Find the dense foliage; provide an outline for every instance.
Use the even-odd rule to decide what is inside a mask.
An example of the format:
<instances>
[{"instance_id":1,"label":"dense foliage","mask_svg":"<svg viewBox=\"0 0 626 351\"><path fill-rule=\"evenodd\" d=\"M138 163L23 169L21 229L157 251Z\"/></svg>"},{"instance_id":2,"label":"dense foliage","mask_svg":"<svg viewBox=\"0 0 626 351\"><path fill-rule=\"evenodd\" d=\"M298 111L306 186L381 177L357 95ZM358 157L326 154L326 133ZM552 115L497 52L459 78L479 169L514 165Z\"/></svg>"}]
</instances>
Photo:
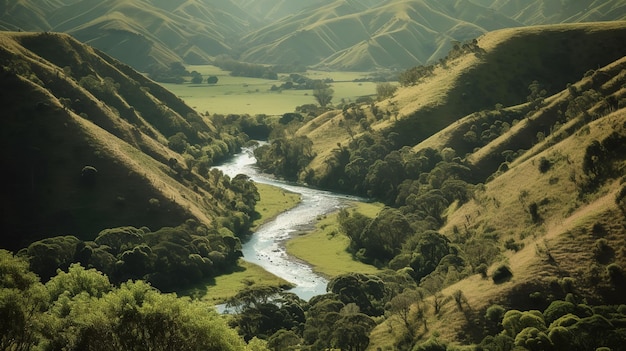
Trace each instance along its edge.
<instances>
[{"instance_id":1,"label":"dense foliage","mask_svg":"<svg viewBox=\"0 0 626 351\"><path fill-rule=\"evenodd\" d=\"M257 164L260 168L289 180L297 180L300 174L315 156L312 150L312 141L305 136L291 138L280 138L272 140L270 144L263 145L255 149L254 153L257 160Z\"/></svg>"},{"instance_id":2,"label":"dense foliage","mask_svg":"<svg viewBox=\"0 0 626 351\"><path fill-rule=\"evenodd\" d=\"M229 71L231 76L237 76L259 78L270 79L274 80L278 79L278 75L273 67L265 65L245 63L237 61L227 57L220 56L213 60L214 65L224 70Z\"/></svg>"},{"instance_id":3,"label":"dense foliage","mask_svg":"<svg viewBox=\"0 0 626 351\"><path fill-rule=\"evenodd\" d=\"M327 294L316 296L307 302L290 293L281 292L277 289L264 286L251 286L238 294L229 301L228 306L232 312L236 312L231 323L247 341L255 336L268 340L268 348L276 351L291 350L325 350L331 348L346 350L363 351L369 344L369 333L376 325L376 319L384 314L391 299L406 288L415 286L404 275L391 272L386 275L369 275L354 273L340 275L332 279L327 286Z\"/></svg>"},{"instance_id":4,"label":"dense foliage","mask_svg":"<svg viewBox=\"0 0 626 351\"><path fill-rule=\"evenodd\" d=\"M71 265L66 272L60 271L45 284L41 283L36 275L29 271L27 262L14 256L6 251L0 250L0 263L0 348L4 350L205 350L252 350L257 351L266 350L264 343L256 339L246 344L215 310L213 306L186 298L179 298L172 294L161 294L147 283L128 281L115 288L105 275L93 269L86 269L77 264Z\"/></svg>"},{"instance_id":5,"label":"dense foliage","mask_svg":"<svg viewBox=\"0 0 626 351\"><path fill-rule=\"evenodd\" d=\"M230 269L241 255L241 239L245 237L255 215L255 205L259 195L254 184L244 174L231 179L214 168L208 174L215 195L229 200L228 216L223 217L211 227L190 219L177 227L166 227L153 231L146 227L138 228L130 226L106 229L101 231L92 241L83 241L74 236L64 236L52 237L37 241L19 252L28 259L32 270L45 280L55 275L57 269L66 269L73 263L79 263L86 267L93 267L106 274L113 282L118 283L131 279L144 279L161 290L170 290L221 274ZM159 206L158 200L154 199L152 206Z\"/></svg>"},{"instance_id":6,"label":"dense foliage","mask_svg":"<svg viewBox=\"0 0 626 351\"><path fill-rule=\"evenodd\" d=\"M487 311L486 318L492 322L494 326L491 333L485 337L478 347L479 350L490 351L501 351L520 349L533 351L588 350L620 350L623 346L623 342L626 338L626 305L614 306L590 306L577 300L570 293L566 300L555 300L542 312L538 310L521 311L512 309L507 311L501 308L498 313L494 313L495 309L491 307Z\"/></svg>"}]
</instances>

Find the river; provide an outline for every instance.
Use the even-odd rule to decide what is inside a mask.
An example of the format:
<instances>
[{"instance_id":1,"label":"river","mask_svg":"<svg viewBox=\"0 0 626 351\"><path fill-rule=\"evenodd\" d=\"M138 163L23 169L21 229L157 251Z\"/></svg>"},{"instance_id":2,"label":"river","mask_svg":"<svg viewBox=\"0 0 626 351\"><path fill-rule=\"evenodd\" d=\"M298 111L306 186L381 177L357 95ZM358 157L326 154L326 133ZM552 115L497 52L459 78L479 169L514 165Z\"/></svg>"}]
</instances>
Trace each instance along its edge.
<instances>
[{"instance_id":1,"label":"river","mask_svg":"<svg viewBox=\"0 0 626 351\"><path fill-rule=\"evenodd\" d=\"M256 161L251 148L244 148L241 153L235 155L231 160L216 167L232 178L238 174L244 174L248 176L255 182L273 185L301 195L301 202L295 207L282 213L272 220L259 227L257 231L253 233L249 241L243 243L243 259L260 266L269 272L294 284L294 288L290 290L301 298L308 301L313 296L326 293L327 279L313 271L307 263L287 254L284 243L294 234L311 227L319 216L338 210L347 205L348 201L360 200L358 198L310 188L278 180L260 172L256 167Z\"/></svg>"}]
</instances>

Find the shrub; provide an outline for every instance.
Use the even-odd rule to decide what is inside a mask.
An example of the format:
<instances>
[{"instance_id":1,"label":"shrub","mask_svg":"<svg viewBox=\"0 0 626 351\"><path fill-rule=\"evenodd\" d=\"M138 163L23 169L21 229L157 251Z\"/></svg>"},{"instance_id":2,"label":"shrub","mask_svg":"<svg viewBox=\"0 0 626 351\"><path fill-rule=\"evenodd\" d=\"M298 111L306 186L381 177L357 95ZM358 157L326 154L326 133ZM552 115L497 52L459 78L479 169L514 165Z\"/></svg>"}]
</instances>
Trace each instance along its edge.
<instances>
[{"instance_id":1,"label":"shrub","mask_svg":"<svg viewBox=\"0 0 626 351\"><path fill-rule=\"evenodd\" d=\"M476 266L476 272L480 274L483 279L486 278L487 278L487 271L488 267L487 266L485 263L481 263L477 268Z\"/></svg>"},{"instance_id":2,"label":"shrub","mask_svg":"<svg viewBox=\"0 0 626 351\"><path fill-rule=\"evenodd\" d=\"M612 282L622 281L623 277L623 273L622 269L618 264L614 263L611 263L613 264L609 264L606 268L607 272L607 274Z\"/></svg>"},{"instance_id":3,"label":"shrub","mask_svg":"<svg viewBox=\"0 0 626 351\"><path fill-rule=\"evenodd\" d=\"M528 207L528 211L531 216L531 219L533 223L538 223L541 221L541 217L539 214L538 204L536 202L532 202Z\"/></svg>"},{"instance_id":4,"label":"shrub","mask_svg":"<svg viewBox=\"0 0 626 351\"><path fill-rule=\"evenodd\" d=\"M539 162L539 169L540 173L545 173L550 169L552 165L550 161L544 157L542 157Z\"/></svg>"},{"instance_id":5,"label":"shrub","mask_svg":"<svg viewBox=\"0 0 626 351\"><path fill-rule=\"evenodd\" d=\"M513 274L509 268L505 265L502 265L496 269L493 273L492 275L492 279L494 283L499 284L508 281L513 275Z\"/></svg>"},{"instance_id":6,"label":"shrub","mask_svg":"<svg viewBox=\"0 0 626 351\"><path fill-rule=\"evenodd\" d=\"M575 305L569 302L565 301L558 300L552 302L545 310L543 314L546 322L548 324L567 314L575 312Z\"/></svg>"},{"instance_id":7,"label":"shrub","mask_svg":"<svg viewBox=\"0 0 626 351\"><path fill-rule=\"evenodd\" d=\"M486 309L485 318L486 320L496 323L500 323L506 311L504 307L500 305L495 304Z\"/></svg>"}]
</instances>

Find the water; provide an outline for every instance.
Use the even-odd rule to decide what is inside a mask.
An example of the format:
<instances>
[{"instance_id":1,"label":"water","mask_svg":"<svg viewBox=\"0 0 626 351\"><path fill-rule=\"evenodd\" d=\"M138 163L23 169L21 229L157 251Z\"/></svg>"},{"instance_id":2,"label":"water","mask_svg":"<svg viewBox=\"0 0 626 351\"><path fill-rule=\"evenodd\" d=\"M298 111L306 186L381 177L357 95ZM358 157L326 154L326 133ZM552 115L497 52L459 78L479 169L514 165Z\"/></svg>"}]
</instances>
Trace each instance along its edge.
<instances>
[{"instance_id":1,"label":"water","mask_svg":"<svg viewBox=\"0 0 626 351\"><path fill-rule=\"evenodd\" d=\"M308 301L313 296L326 293L327 279L313 271L309 265L287 254L284 244L286 240L296 233L310 227L319 216L336 211L345 206L348 200L358 200L357 198L309 188L277 180L258 171L252 149L246 147L242 152L236 155L230 160L217 168L232 178L238 174L245 174L258 183L270 184L301 195L301 201L299 205L288 211L282 213L271 221L263 225L252 235L250 240L243 244L243 259L260 266L266 270L294 284L295 288L290 290L301 298Z\"/></svg>"}]
</instances>

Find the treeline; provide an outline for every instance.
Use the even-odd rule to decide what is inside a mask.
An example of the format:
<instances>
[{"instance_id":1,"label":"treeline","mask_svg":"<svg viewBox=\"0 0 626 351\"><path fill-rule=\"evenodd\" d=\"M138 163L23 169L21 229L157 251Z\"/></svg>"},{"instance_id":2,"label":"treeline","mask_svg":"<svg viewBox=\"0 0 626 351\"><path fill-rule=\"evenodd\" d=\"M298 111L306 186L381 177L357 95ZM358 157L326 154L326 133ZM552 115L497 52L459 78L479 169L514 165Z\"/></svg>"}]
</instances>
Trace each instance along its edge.
<instances>
[{"instance_id":1,"label":"treeline","mask_svg":"<svg viewBox=\"0 0 626 351\"><path fill-rule=\"evenodd\" d=\"M226 71L230 71L230 75L235 76L269 79L274 80L278 79L278 75L273 67L264 65L240 62L227 57L217 57L212 62L214 65Z\"/></svg>"},{"instance_id":2,"label":"treeline","mask_svg":"<svg viewBox=\"0 0 626 351\"><path fill-rule=\"evenodd\" d=\"M103 351L124 350L239 350L260 351L267 350L265 342L254 338L247 343L230 327L211 305L195 300L180 298L173 294L162 294L145 282L129 280L117 287L110 282L107 276L93 269L86 269L77 264L71 265L66 272L60 271L44 284L28 268L28 262L4 250L0 250L0 343L1 350L99 350Z\"/></svg>"},{"instance_id":3,"label":"treeline","mask_svg":"<svg viewBox=\"0 0 626 351\"><path fill-rule=\"evenodd\" d=\"M213 168L208 175L212 193L230 207L224 211L224 216L216 218L216 223L210 226L190 220L176 227L166 227L153 231L146 227L138 228L130 226L106 229L101 231L93 241L84 241L72 236L60 236L48 238L32 243L26 248L19 251L18 255L25 258L30 263L30 269L45 281L54 276L58 269L65 270L73 264L78 263L87 268L94 268L107 275L112 282L118 284L129 279L142 279L163 291L173 291L180 288L230 271L241 255L241 240L245 238L252 221L256 216L255 205L259 195L253 182L243 175L239 175L231 179ZM159 199L150 199L149 210L157 211L161 204Z\"/></svg>"},{"instance_id":4,"label":"treeline","mask_svg":"<svg viewBox=\"0 0 626 351\"><path fill-rule=\"evenodd\" d=\"M626 305L613 305L591 306L578 299L572 294L568 294L564 300L553 300L543 311L535 310L523 311L512 309L508 310L501 305L493 305L487 309L484 316L487 326L488 334L479 345L480 350L511 350L518 348L535 351L562 350L582 351L587 350L620 350L626 337Z\"/></svg>"},{"instance_id":5,"label":"treeline","mask_svg":"<svg viewBox=\"0 0 626 351\"><path fill-rule=\"evenodd\" d=\"M227 305L230 311L235 313L230 323L247 340L257 337L267 340L268 346L271 350L318 350L337 349L361 351L366 349L370 341L369 337L371 330L391 312L395 296L401 293L415 288L415 284L405 275L391 272L378 275L351 273L337 276L328 283L326 294L315 296L308 302L299 298L293 293L281 292L274 288L263 286L252 286L242 291L230 300Z\"/></svg>"}]
</instances>

